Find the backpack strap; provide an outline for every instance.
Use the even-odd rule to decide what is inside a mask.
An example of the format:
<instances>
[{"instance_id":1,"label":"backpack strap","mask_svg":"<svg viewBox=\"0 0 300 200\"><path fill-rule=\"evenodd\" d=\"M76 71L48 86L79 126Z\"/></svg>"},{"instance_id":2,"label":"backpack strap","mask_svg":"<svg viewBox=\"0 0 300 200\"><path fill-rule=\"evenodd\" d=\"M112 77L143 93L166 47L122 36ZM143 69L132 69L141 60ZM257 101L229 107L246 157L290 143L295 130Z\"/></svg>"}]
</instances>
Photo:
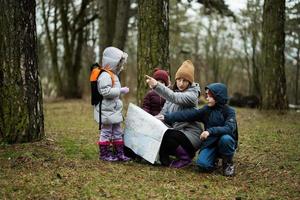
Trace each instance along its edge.
<instances>
[{"instance_id":1,"label":"backpack strap","mask_svg":"<svg viewBox=\"0 0 300 200\"><path fill-rule=\"evenodd\" d=\"M92 87L94 87L94 90L98 92L97 87L97 82L98 78L101 74L102 72L106 72L110 75L112 82L112 87L114 87L115 82L115 78L114 74L111 70L109 66L104 67L104 68L102 67L97 63L91 67L90 81L92 84L93 82ZM103 95L99 94L98 93L96 99L98 100L94 102L92 98L92 105L96 105L99 104L99 130L101 130L102 121L101 120L102 105Z\"/></svg>"},{"instance_id":2,"label":"backpack strap","mask_svg":"<svg viewBox=\"0 0 300 200\"><path fill-rule=\"evenodd\" d=\"M103 70L109 74L111 78L112 82L112 87L114 87L115 79L115 78L114 74L109 66L110 65L107 65L101 69Z\"/></svg>"}]
</instances>

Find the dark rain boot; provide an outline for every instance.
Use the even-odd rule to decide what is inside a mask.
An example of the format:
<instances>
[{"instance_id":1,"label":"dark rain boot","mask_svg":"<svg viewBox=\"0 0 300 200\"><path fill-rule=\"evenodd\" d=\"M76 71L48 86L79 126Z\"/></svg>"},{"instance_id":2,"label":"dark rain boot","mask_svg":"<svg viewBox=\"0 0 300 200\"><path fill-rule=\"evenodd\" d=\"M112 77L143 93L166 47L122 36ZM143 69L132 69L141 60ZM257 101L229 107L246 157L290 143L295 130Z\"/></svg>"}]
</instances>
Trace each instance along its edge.
<instances>
[{"instance_id":1,"label":"dark rain boot","mask_svg":"<svg viewBox=\"0 0 300 200\"><path fill-rule=\"evenodd\" d=\"M124 155L124 142L122 141L115 141L117 142L113 142L113 144L115 148L117 159L120 161L127 161L131 160L130 158Z\"/></svg>"},{"instance_id":2,"label":"dark rain boot","mask_svg":"<svg viewBox=\"0 0 300 200\"><path fill-rule=\"evenodd\" d=\"M226 176L234 176L235 174L235 168L232 158L232 156L224 156L222 157L222 161L223 175Z\"/></svg>"},{"instance_id":3,"label":"dark rain boot","mask_svg":"<svg viewBox=\"0 0 300 200\"><path fill-rule=\"evenodd\" d=\"M100 160L109 161L111 162L118 161L118 158L114 156L113 155L111 150L110 149L110 143L108 142L100 142L98 143L99 147L99 158Z\"/></svg>"},{"instance_id":4,"label":"dark rain boot","mask_svg":"<svg viewBox=\"0 0 300 200\"><path fill-rule=\"evenodd\" d=\"M179 160L173 161L170 165L171 168L181 168L186 166L190 164L192 160L187 152L180 146L178 146L175 152L177 158L179 158Z\"/></svg>"}]
</instances>

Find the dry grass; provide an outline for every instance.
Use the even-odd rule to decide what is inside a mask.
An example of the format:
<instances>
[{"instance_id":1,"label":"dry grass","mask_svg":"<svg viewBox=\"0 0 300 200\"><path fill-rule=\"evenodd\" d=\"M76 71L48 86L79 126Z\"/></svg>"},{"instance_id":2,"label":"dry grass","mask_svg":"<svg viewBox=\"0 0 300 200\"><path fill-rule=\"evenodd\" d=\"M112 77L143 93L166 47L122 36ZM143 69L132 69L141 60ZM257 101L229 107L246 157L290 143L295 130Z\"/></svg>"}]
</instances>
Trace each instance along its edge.
<instances>
[{"instance_id":1,"label":"dry grass","mask_svg":"<svg viewBox=\"0 0 300 200\"><path fill-rule=\"evenodd\" d=\"M98 152L96 142L98 137L97 130L97 125L92 119L92 109L87 101L58 101L45 103L44 107L45 117L45 127L46 137L43 141L30 144L6 145L1 143L0 150L0 199L103 199L107 198L116 199L300 199L300 113L290 112L284 115L279 115L275 112L261 112L256 110L242 109L237 110L239 123L240 145L235 158L237 167L237 175L232 178L227 178L219 174L219 171L209 174L198 173L196 165L192 165L184 169L177 170L133 162L123 163L112 163L97 160Z\"/></svg>"}]
</instances>

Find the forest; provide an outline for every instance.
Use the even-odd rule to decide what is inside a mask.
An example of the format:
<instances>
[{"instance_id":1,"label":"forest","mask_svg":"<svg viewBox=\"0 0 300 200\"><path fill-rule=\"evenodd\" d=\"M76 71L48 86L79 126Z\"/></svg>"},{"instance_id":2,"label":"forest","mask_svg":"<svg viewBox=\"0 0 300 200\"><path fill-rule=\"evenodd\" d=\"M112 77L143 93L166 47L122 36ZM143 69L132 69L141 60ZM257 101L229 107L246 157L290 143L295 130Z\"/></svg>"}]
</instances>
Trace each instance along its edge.
<instances>
[{"instance_id":1,"label":"forest","mask_svg":"<svg viewBox=\"0 0 300 200\"><path fill-rule=\"evenodd\" d=\"M300 110L299 80L300 70L300 0L245 0L241 1L225 0L94 0L0 0L1 9L0 18L0 199L154 199L300 199L300 162L299 158ZM101 64L104 48L114 46L127 53L128 57L124 70L119 74L120 84L129 88L129 93L121 97L123 104L122 114L125 120L129 102L141 106L145 95L149 90L145 75L151 76L156 68L168 71L172 83L176 83L175 74L184 60L191 60L195 67L195 82L200 84L199 108L206 103L204 87L216 82L224 83L228 87L229 105L235 107L240 138L239 147L235 156L236 176L230 178L221 176L218 171L211 173L199 173L195 163L183 169L174 169L132 161L119 163L112 163L99 160L96 142L98 138L98 125L93 118L93 107L90 103L91 99L90 69L95 62Z\"/></svg>"}]
</instances>

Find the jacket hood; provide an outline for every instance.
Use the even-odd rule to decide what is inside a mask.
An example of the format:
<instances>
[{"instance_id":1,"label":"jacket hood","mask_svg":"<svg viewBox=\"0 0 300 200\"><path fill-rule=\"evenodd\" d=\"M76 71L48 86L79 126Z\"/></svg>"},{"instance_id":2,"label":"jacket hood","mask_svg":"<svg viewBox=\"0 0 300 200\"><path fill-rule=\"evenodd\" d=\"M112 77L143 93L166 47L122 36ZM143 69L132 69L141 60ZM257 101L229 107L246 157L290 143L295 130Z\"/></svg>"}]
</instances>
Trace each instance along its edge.
<instances>
[{"instance_id":1,"label":"jacket hood","mask_svg":"<svg viewBox=\"0 0 300 200\"><path fill-rule=\"evenodd\" d=\"M123 65L127 60L128 54L119 49L115 47L107 47L103 52L102 62L102 66L104 67L108 66L112 69L111 70L118 74L120 71L121 70L117 67L121 60L122 58L122 62L121 65ZM119 68L121 68L120 66Z\"/></svg>"},{"instance_id":2,"label":"jacket hood","mask_svg":"<svg viewBox=\"0 0 300 200\"><path fill-rule=\"evenodd\" d=\"M218 104L223 105L227 103L228 99L227 88L225 84L221 83L214 83L207 85L205 88L205 90L208 89L211 91L217 103Z\"/></svg>"},{"instance_id":3,"label":"jacket hood","mask_svg":"<svg viewBox=\"0 0 300 200\"><path fill-rule=\"evenodd\" d=\"M191 85L187 90L193 91L197 91L198 93L198 98L201 94L201 90L199 84L194 82L192 85L191 83Z\"/></svg>"}]
</instances>

